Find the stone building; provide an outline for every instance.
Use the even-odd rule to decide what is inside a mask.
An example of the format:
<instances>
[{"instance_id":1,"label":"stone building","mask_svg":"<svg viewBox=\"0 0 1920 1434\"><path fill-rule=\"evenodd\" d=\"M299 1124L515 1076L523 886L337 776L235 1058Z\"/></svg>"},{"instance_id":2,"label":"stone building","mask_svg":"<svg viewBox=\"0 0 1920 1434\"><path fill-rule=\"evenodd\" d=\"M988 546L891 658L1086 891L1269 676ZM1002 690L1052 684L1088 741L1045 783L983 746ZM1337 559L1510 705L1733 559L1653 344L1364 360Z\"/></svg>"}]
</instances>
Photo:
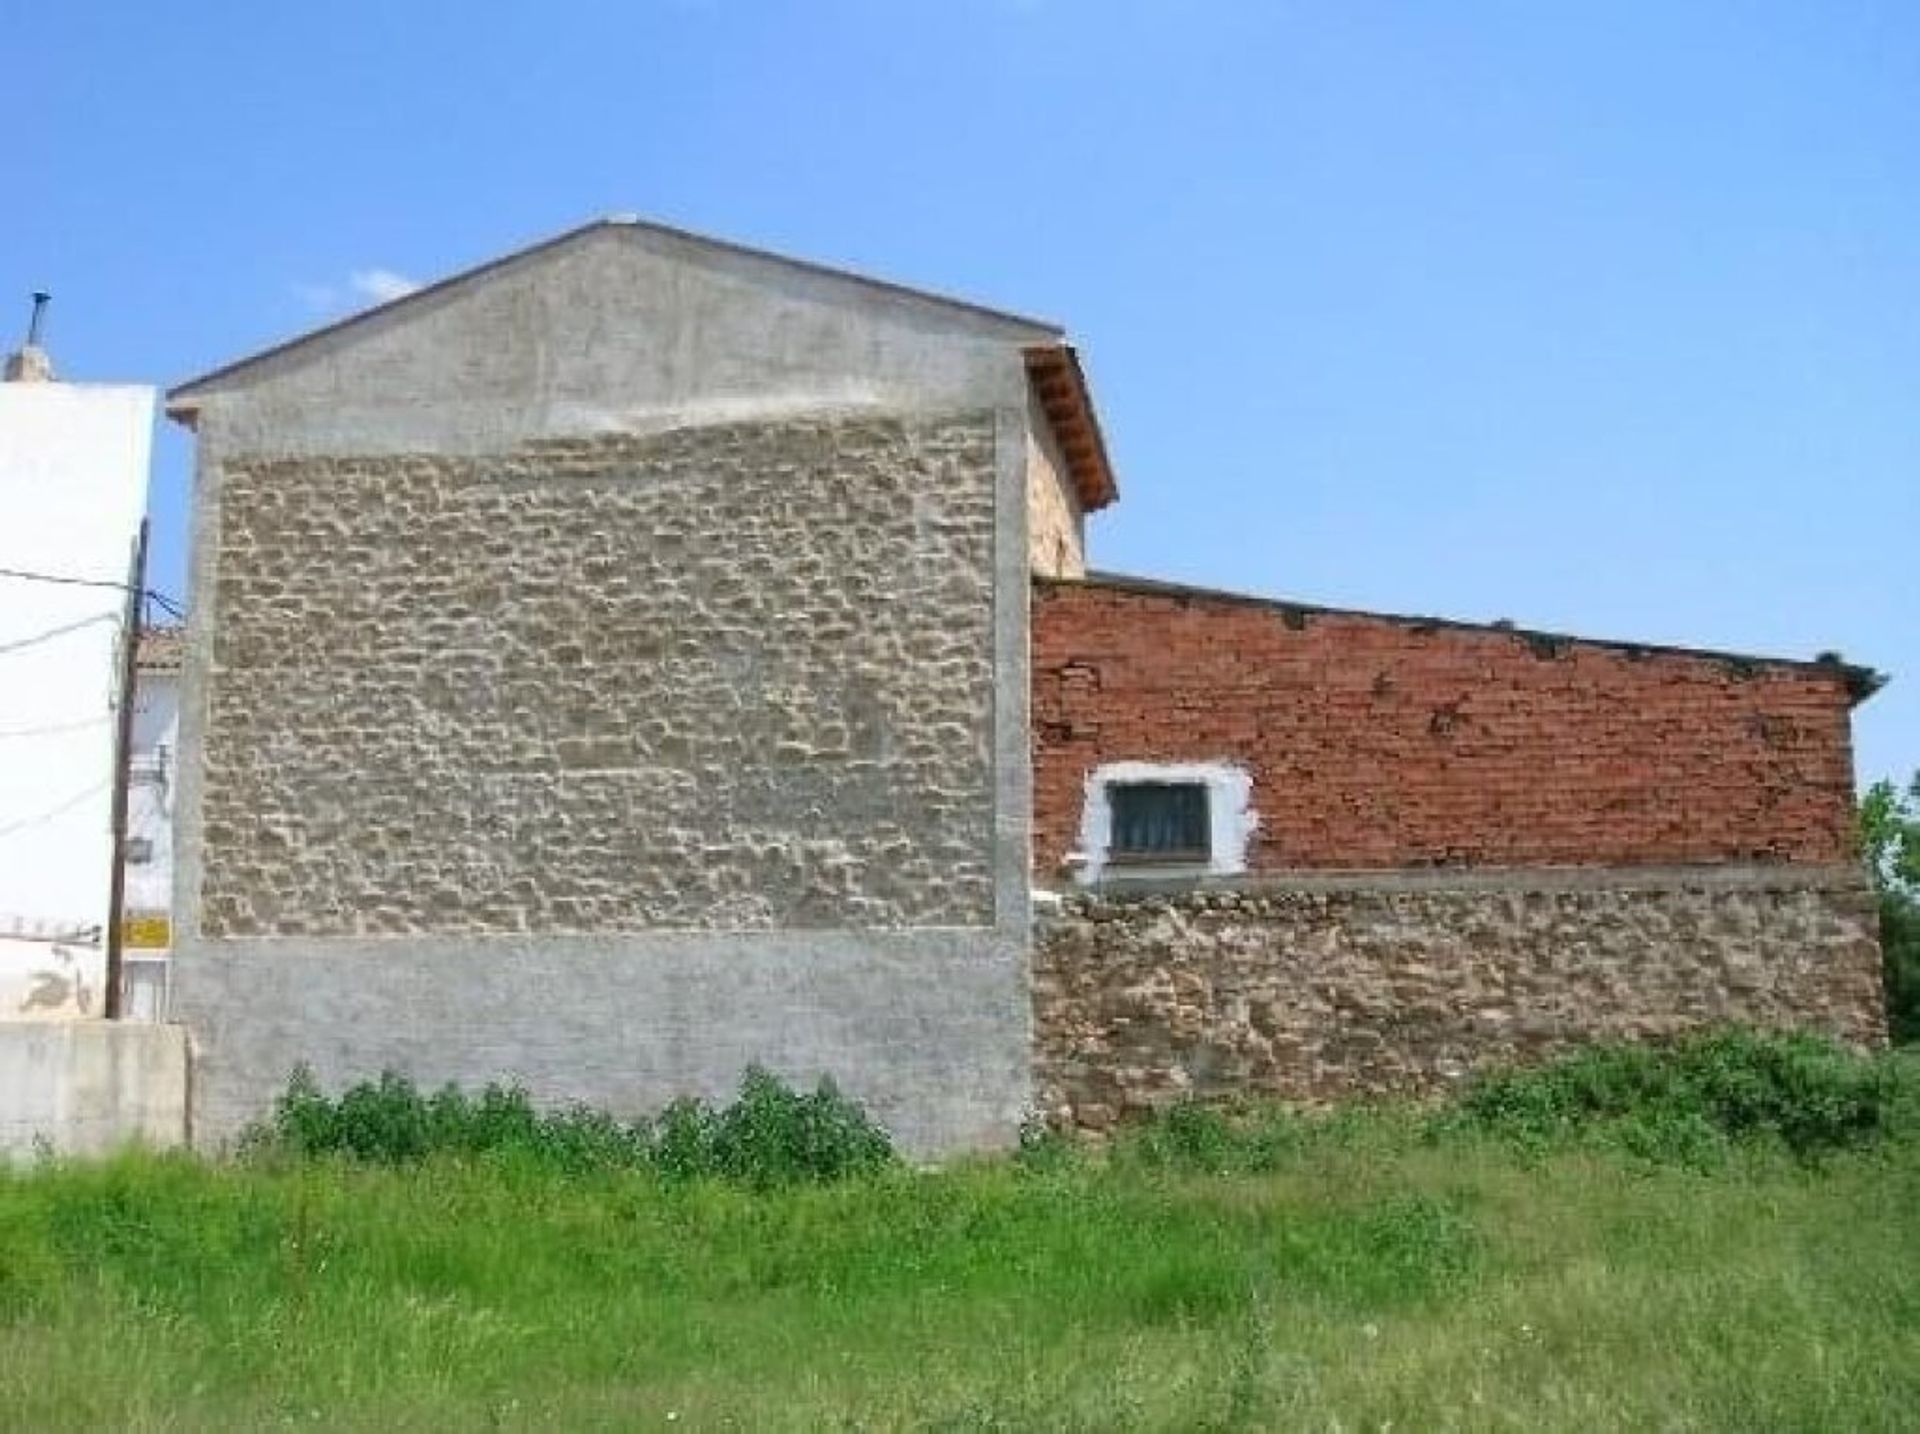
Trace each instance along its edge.
<instances>
[{"instance_id":1,"label":"stone building","mask_svg":"<svg viewBox=\"0 0 1920 1434\"><path fill-rule=\"evenodd\" d=\"M1263 605L1088 576L1084 518L1117 496L1084 374L1058 327L621 218L593 224L181 386L168 407L198 434L192 593L178 764L172 1011L193 1033L195 1132L218 1139L264 1108L298 1061L332 1084L397 1067L426 1082L519 1078L543 1096L639 1113L680 1094L723 1095L754 1060L804 1080L831 1073L917 1151L1000 1144L1034 1108L1095 1126L1134 1106L1243 1085L1306 1096L1433 1082L1477 1059L1602 1029L1648 1030L1741 1013L1876 1037L1878 996L1860 983L1875 944L1844 842L1850 783L1846 710L1871 676L1836 664L1769 663Z\"/></svg>"},{"instance_id":2,"label":"stone building","mask_svg":"<svg viewBox=\"0 0 1920 1434\"><path fill-rule=\"evenodd\" d=\"M181 732L172 1012L194 1032L196 1130L217 1137L260 1111L298 1060L334 1082L397 1066L431 1082L516 1076L547 1097L640 1111L679 1093L724 1094L755 1059L804 1078L833 1073L919 1149L1003 1140L1029 1102L1028 571L1081 568L1081 515L1114 493L1080 372L1057 327L624 219L596 223L181 387L169 405L198 435L191 611Z\"/></svg>"}]
</instances>

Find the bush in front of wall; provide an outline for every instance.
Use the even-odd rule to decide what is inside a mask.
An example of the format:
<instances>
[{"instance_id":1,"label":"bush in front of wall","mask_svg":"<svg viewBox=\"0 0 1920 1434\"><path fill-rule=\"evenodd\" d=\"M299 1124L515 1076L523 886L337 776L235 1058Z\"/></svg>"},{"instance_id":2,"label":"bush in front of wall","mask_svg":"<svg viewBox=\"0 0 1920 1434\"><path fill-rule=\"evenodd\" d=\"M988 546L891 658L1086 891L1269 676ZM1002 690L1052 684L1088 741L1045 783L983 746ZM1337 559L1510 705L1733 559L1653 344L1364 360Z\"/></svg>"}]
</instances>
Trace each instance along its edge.
<instances>
[{"instance_id":1,"label":"bush in front of wall","mask_svg":"<svg viewBox=\"0 0 1920 1434\"><path fill-rule=\"evenodd\" d=\"M1442 1105L1423 1108L1411 1102L1357 1103L1313 1114L1265 1101L1176 1102L1116 1131L1099 1147L1107 1160L1150 1169L1201 1175L1256 1175L1420 1143L1489 1140L1536 1156L1574 1147L1610 1149L1650 1163L1704 1168L1722 1165L1736 1150L1771 1146L1808 1161L1839 1150L1920 1138L1920 1067L1902 1053L1862 1053L1823 1037L1728 1028L1659 1044L1622 1042L1589 1045L1541 1065L1484 1070ZM1036 1125L1023 1134L1019 1164L1034 1173L1060 1168L1093 1148Z\"/></svg>"},{"instance_id":2,"label":"bush in front of wall","mask_svg":"<svg viewBox=\"0 0 1920 1434\"><path fill-rule=\"evenodd\" d=\"M306 1068L297 1068L267 1123L250 1134L247 1144L258 1155L299 1158L341 1157L364 1163L403 1165L434 1157L511 1159L570 1173L613 1170L647 1171L671 1180L717 1178L761 1188L807 1182L824 1183L890 1165L896 1158L887 1133L827 1079L810 1094L797 1091L757 1065L745 1073L737 1100L717 1109L690 1098L673 1103L653 1121L626 1122L585 1106L542 1111L523 1087L491 1084L476 1096L450 1085L429 1096L403 1075L389 1071L329 1097Z\"/></svg>"},{"instance_id":3,"label":"bush in front of wall","mask_svg":"<svg viewBox=\"0 0 1920 1434\"><path fill-rule=\"evenodd\" d=\"M1601 1139L1650 1158L1697 1164L1737 1142L1777 1142L1802 1158L1873 1142L1894 1132L1904 1094L1901 1065L1889 1057L1858 1054L1825 1037L1727 1029L1657 1045L1619 1043L1591 1046L1540 1068L1494 1071L1474 1078L1441 1123L1541 1147L1575 1137Z\"/></svg>"}]
</instances>

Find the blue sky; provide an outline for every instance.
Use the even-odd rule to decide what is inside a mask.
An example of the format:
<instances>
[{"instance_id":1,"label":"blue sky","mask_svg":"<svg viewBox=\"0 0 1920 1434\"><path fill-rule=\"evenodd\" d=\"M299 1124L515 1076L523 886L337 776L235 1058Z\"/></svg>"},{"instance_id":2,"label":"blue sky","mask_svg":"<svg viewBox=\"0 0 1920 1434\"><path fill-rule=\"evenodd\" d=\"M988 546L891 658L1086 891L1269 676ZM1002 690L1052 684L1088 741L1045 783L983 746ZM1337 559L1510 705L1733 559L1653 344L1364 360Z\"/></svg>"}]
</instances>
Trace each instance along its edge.
<instances>
[{"instance_id":1,"label":"blue sky","mask_svg":"<svg viewBox=\"0 0 1920 1434\"><path fill-rule=\"evenodd\" d=\"M1326 602L1802 656L1833 648L1897 678L1857 715L1863 778L1920 768L1920 7L1907 3L1144 3L1044 0L312 5L95 3L5 6L9 140L0 163L0 330L36 285L55 291L50 340L66 377L172 383L369 301L607 212L626 211L1064 321L1086 355L1125 495L1091 533L1098 565ZM181 589L189 440L171 428L161 437L154 503L162 584Z\"/></svg>"}]
</instances>

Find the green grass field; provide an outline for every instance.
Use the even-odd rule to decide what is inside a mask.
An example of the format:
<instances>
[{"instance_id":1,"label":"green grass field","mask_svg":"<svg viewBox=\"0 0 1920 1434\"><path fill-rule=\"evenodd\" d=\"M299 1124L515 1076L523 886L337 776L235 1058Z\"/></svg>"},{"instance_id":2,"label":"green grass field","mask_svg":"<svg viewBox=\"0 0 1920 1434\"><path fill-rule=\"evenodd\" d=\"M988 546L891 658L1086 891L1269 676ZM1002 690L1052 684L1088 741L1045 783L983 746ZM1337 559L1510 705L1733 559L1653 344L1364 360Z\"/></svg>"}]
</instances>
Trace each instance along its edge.
<instances>
[{"instance_id":1,"label":"green grass field","mask_svg":"<svg viewBox=\"0 0 1920 1434\"><path fill-rule=\"evenodd\" d=\"M1533 1151L1402 1111L1273 1126L1281 1135L1231 1146L1159 1134L1098 1157L1066 1150L922 1173L898 1167L838 1183L763 1190L614 1170L569 1175L510 1154L383 1167L312 1158L209 1164L186 1158L130 1157L102 1165L50 1165L0 1178L0 1425L10 1429L1315 1429L1566 1429L1887 1430L1920 1428L1920 1143L1911 1128L1809 1164L1763 1142L1691 1168L1575 1141Z\"/></svg>"}]
</instances>

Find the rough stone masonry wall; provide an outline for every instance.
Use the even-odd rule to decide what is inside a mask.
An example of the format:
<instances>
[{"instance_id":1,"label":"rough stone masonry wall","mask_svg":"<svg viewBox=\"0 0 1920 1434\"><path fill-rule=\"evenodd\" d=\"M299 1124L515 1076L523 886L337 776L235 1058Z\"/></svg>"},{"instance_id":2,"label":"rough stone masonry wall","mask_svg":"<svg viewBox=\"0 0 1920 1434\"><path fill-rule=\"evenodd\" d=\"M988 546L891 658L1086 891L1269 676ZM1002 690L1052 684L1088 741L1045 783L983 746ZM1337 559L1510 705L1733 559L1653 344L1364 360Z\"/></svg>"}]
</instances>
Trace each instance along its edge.
<instances>
[{"instance_id":1,"label":"rough stone masonry wall","mask_svg":"<svg viewBox=\"0 0 1920 1434\"><path fill-rule=\"evenodd\" d=\"M1085 575L1084 517L1067 475L1067 466L1042 405L1030 392L1028 405L1027 472L1029 561L1033 574L1053 578L1077 578Z\"/></svg>"},{"instance_id":2,"label":"rough stone masonry wall","mask_svg":"<svg viewBox=\"0 0 1920 1434\"><path fill-rule=\"evenodd\" d=\"M230 458L222 468L214 637L204 760L201 930L206 937L622 932L664 929L983 927L993 924L991 755L995 422L989 412L938 417L814 417L530 443L501 456Z\"/></svg>"},{"instance_id":3,"label":"rough stone masonry wall","mask_svg":"<svg viewBox=\"0 0 1920 1434\"><path fill-rule=\"evenodd\" d=\"M1585 881L1541 875L1445 888L1426 878L1172 893L1072 894L1037 935L1033 982L1037 1101L1052 1122L1094 1130L1178 1099L1252 1095L1310 1104L1359 1095L1433 1093L1481 1063L1535 1060L1593 1037L1654 1038L1727 1022L1824 1031L1864 1045L1885 1040L1875 906L1858 871L1840 867L1812 872L1750 871L1733 880L1697 874L1593 874Z\"/></svg>"},{"instance_id":4,"label":"rough stone masonry wall","mask_svg":"<svg viewBox=\"0 0 1920 1434\"><path fill-rule=\"evenodd\" d=\"M1257 823L1247 854L1251 870L1741 862L1833 863L1847 858L1853 818L1848 672L1837 664L1755 662L1304 608L1206 594L1154 591L1100 580L1036 583L1032 618L1036 871L1048 882L1077 844L1088 774L1104 762L1232 761L1248 768Z\"/></svg>"}]
</instances>

